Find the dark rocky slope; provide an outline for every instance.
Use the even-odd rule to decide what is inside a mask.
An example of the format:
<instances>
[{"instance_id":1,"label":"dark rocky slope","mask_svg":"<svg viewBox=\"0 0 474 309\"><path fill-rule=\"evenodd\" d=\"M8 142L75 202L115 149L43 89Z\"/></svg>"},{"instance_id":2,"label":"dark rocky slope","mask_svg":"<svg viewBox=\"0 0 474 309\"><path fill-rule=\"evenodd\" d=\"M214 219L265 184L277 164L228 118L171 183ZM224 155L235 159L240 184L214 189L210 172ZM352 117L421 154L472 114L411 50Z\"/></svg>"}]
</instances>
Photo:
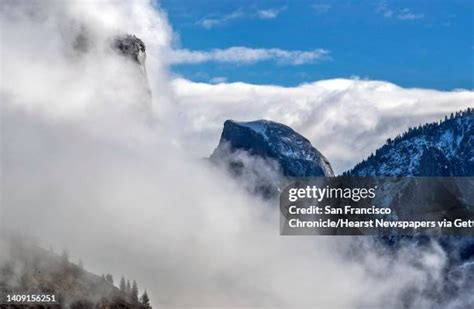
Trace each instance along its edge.
<instances>
[{"instance_id":1,"label":"dark rocky slope","mask_svg":"<svg viewBox=\"0 0 474 309\"><path fill-rule=\"evenodd\" d=\"M219 144L210 157L210 161L226 170L250 192L267 199L277 198L280 190L284 187L289 178L298 177L308 177L325 176L330 177L334 175L330 163L318 150L314 148L308 140L287 126L282 124L266 120L262 120L247 122L239 122L227 120L224 125Z\"/></svg>"},{"instance_id":2,"label":"dark rocky slope","mask_svg":"<svg viewBox=\"0 0 474 309\"><path fill-rule=\"evenodd\" d=\"M211 160L218 161L224 159L230 153L238 151L244 151L253 156L276 162L279 169L284 177L290 177L334 176L334 173L328 160L316 149L311 144L307 139L287 126L282 124L266 120L261 120L249 122L239 122L228 120L224 124L224 126L219 145L211 156Z\"/></svg>"}]
</instances>

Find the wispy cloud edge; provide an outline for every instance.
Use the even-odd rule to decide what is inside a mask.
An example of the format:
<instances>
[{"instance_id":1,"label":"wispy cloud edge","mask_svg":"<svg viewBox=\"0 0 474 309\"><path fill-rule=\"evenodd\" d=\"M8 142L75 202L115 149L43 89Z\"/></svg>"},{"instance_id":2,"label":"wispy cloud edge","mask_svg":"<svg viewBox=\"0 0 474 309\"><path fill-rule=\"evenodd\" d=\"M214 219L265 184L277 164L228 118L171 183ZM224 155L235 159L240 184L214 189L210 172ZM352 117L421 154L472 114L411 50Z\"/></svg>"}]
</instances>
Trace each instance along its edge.
<instances>
[{"instance_id":1,"label":"wispy cloud edge","mask_svg":"<svg viewBox=\"0 0 474 309\"><path fill-rule=\"evenodd\" d=\"M299 65L318 62L331 59L329 50L323 49L316 49L307 51L297 50L287 50L276 48L252 48L239 46L225 49L213 49L208 51L204 51L183 49L172 50L169 59L171 64L198 64L208 62L233 63L244 64L251 64L266 61L275 61L282 64L295 65Z\"/></svg>"}]
</instances>

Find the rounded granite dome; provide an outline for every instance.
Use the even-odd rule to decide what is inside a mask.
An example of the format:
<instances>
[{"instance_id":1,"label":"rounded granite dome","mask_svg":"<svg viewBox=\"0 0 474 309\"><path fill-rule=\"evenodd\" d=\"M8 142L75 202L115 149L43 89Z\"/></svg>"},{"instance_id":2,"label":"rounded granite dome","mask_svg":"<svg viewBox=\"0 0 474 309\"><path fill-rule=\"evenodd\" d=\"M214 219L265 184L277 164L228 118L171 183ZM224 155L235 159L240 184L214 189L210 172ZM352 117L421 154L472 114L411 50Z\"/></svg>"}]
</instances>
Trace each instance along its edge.
<instances>
[{"instance_id":1,"label":"rounded granite dome","mask_svg":"<svg viewBox=\"0 0 474 309\"><path fill-rule=\"evenodd\" d=\"M228 120L224 123L224 127L219 145L211 157L216 157L225 143L229 143L231 150L242 150L246 151L250 154L264 158L276 160L280 167L283 175L289 177L303 177L334 176L330 163L317 149L313 147L310 141L289 127L285 125L275 122L266 120L260 120L248 122L239 122Z\"/></svg>"}]
</instances>

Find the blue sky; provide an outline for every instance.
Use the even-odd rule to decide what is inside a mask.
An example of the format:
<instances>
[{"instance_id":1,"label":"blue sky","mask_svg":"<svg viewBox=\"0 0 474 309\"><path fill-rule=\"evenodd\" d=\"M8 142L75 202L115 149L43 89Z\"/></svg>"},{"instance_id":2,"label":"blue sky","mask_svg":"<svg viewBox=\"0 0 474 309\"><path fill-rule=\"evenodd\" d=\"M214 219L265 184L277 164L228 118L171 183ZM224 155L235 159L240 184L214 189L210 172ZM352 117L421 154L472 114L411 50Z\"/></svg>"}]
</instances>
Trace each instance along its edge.
<instances>
[{"instance_id":1,"label":"blue sky","mask_svg":"<svg viewBox=\"0 0 474 309\"><path fill-rule=\"evenodd\" d=\"M195 81L213 82L224 81L240 81L258 84L275 84L287 86L329 78L358 76L363 79L377 79L389 81L405 87L419 87L449 90L457 88L472 89L474 76L474 23L473 19L474 1L468 0L443 1L439 0L395 1L286 1L162 0L159 5L164 9L177 36L175 47L182 51L172 68L175 73ZM232 47L246 47L238 50Z\"/></svg>"}]
</instances>

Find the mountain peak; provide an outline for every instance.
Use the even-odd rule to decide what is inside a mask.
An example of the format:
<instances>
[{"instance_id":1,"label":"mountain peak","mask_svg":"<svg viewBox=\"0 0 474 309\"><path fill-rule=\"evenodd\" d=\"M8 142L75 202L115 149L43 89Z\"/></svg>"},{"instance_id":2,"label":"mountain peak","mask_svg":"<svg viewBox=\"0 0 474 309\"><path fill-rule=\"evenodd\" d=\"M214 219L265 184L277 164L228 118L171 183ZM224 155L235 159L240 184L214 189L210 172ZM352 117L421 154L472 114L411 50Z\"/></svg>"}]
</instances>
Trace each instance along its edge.
<instances>
[{"instance_id":1,"label":"mountain peak","mask_svg":"<svg viewBox=\"0 0 474 309\"><path fill-rule=\"evenodd\" d=\"M289 127L283 124L263 119L249 122L240 122L232 120L225 121L224 126L219 145L211 156L211 159L216 159L222 156L224 145L228 143L231 151L243 150L247 152L251 155L276 161L283 175L289 177L333 176L334 174L330 164L326 158L304 137Z\"/></svg>"},{"instance_id":2,"label":"mountain peak","mask_svg":"<svg viewBox=\"0 0 474 309\"><path fill-rule=\"evenodd\" d=\"M146 51L144 42L140 39L134 35L127 34L115 37L113 41L113 46L115 50L119 52L123 55L130 58L135 61L141 65L143 65L146 57Z\"/></svg>"}]
</instances>

